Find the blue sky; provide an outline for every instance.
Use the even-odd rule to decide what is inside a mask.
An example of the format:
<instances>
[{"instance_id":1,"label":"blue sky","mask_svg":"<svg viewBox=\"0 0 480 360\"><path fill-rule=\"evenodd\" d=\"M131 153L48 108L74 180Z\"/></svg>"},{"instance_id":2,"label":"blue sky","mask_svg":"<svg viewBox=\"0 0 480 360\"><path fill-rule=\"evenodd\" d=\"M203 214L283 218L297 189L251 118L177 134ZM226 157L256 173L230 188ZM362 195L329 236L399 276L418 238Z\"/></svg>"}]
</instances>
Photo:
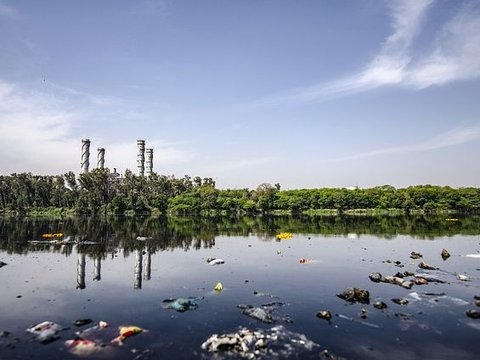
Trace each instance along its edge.
<instances>
[{"instance_id":1,"label":"blue sky","mask_svg":"<svg viewBox=\"0 0 480 360\"><path fill-rule=\"evenodd\" d=\"M24 0L0 0L0 174L28 171L40 174L57 174L72 170L79 173L81 138L88 138L92 141L90 164L96 164L96 147L106 148L106 166L122 171L136 168L136 139L144 139L155 150L154 170L161 174L213 177L220 188L254 188L262 182L279 183L285 188L296 188L392 185L398 187L420 184L480 187L480 0L333 1L181 0L28 1Z\"/></svg>"}]
</instances>

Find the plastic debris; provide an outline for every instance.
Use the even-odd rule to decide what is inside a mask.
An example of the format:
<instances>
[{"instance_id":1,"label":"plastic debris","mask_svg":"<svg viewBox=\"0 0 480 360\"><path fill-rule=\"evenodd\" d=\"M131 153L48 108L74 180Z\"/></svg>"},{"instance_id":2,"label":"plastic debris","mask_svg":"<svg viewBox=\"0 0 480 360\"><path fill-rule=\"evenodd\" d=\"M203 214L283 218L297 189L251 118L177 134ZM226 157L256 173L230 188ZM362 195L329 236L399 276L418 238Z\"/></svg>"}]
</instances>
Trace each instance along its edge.
<instances>
[{"instance_id":1,"label":"plastic debris","mask_svg":"<svg viewBox=\"0 0 480 360\"><path fill-rule=\"evenodd\" d=\"M285 232L281 232L283 233L280 233L275 236L277 239L282 240L291 239L293 237L293 233Z\"/></svg>"},{"instance_id":2,"label":"plastic debris","mask_svg":"<svg viewBox=\"0 0 480 360\"><path fill-rule=\"evenodd\" d=\"M332 316L330 312L331 311L323 310L316 313L316 317L329 321L330 321Z\"/></svg>"},{"instance_id":3,"label":"plastic debris","mask_svg":"<svg viewBox=\"0 0 480 360\"><path fill-rule=\"evenodd\" d=\"M347 288L343 293L337 294L338 297L346 301L350 302L369 303L369 292L366 290L361 289L357 288Z\"/></svg>"},{"instance_id":4,"label":"plastic debris","mask_svg":"<svg viewBox=\"0 0 480 360\"><path fill-rule=\"evenodd\" d=\"M220 282L219 282L214 286L214 290L218 292L221 292L223 289L223 284Z\"/></svg>"},{"instance_id":5,"label":"plastic debris","mask_svg":"<svg viewBox=\"0 0 480 360\"><path fill-rule=\"evenodd\" d=\"M165 308L176 310L178 312L184 312L188 310L194 310L198 308L198 302L204 299L203 297L190 297L186 298L182 298L172 299L173 298L163 300L163 304L164 302L166 304Z\"/></svg>"},{"instance_id":6,"label":"plastic debris","mask_svg":"<svg viewBox=\"0 0 480 360\"><path fill-rule=\"evenodd\" d=\"M480 254L466 254L465 257L474 258L480 258Z\"/></svg>"},{"instance_id":7,"label":"plastic debris","mask_svg":"<svg viewBox=\"0 0 480 360\"><path fill-rule=\"evenodd\" d=\"M451 255L450 254L446 249L442 249L441 256L444 261L448 259Z\"/></svg>"},{"instance_id":8,"label":"plastic debris","mask_svg":"<svg viewBox=\"0 0 480 360\"><path fill-rule=\"evenodd\" d=\"M237 307L243 309L242 313L250 317L258 320L264 323L271 323L273 322L273 318L271 312L264 309L260 307L254 307L251 305L246 305L240 304L242 305L237 305Z\"/></svg>"},{"instance_id":9,"label":"plastic debris","mask_svg":"<svg viewBox=\"0 0 480 360\"><path fill-rule=\"evenodd\" d=\"M208 259L207 257L207 263L210 265L216 265L223 264L226 262L222 259L221 259L213 257L209 257Z\"/></svg>"},{"instance_id":10,"label":"plastic debris","mask_svg":"<svg viewBox=\"0 0 480 360\"><path fill-rule=\"evenodd\" d=\"M437 294L433 293L423 293L413 292L408 294L408 300L413 301L421 302L426 305L433 306L449 306L453 305L458 306L465 306L469 304L468 302L462 299L446 295L445 293L441 293Z\"/></svg>"},{"instance_id":11,"label":"plastic debris","mask_svg":"<svg viewBox=\"0 0 480 360\"><path fill-rule=\"evenodd\" d=\"M62 233L44 233L46 234L42 234L42 238L56 238L63 237L64 234Z\"/></svg>"},{"instance_id":12,"label":"plastic debris","mask_svg":"<svg viewBox=\"0 0 480 360\"><path fill-rule=\"evenodd\" d=\"M336 314L334 315L342 319L347 320L361 324L370 327L379 329L382 326L361 320L357 320L351 317L341 314Z\"/></svg>"},{"instance_id":13,"label":"plastic debris","mask_svg":"<svg viewBox=\"0 0 480 360\"><path fill-rule=\"evenodd\" d=\"M294 358L302 358L302 355L306 355L319 348L319 345L308 339L305 335L288 331L281 326L277 326L270 329L264 329L252 330L243 328L235 333L223 334L221 335L215 334L209 337L201 346L204 351L216 353L215 358L229 358L236 357L252 359L255 358L275 358L279 359Z\"/></svg>"},{"instance_id":14,"label":"plastic debris","mask_svg":"<svg viewBox=\"0 0 480 360\"><path fill-rule=\"evenodd\" d=\"M124 341L128 338L140 333L144 332L145 330L137 326L119 326L119 336L112 340L111 342L117 344L122 345Z\"/></svg>"},{"instance_id":15,"label":"plastic debris","mask_svg":"<svg viewBox=\"0 0 480 360\"><path fill-rule=\"evenodd\" d=\"M423 261L418 265L419 268L427 270L437 270L438 268L434 267L436 266L430 265L428 264Z\"/></svg>"},{"instance_id":16,"label":"plastic debris","mask_svg":"<svg viewBox=\"0 0 480 360\"><path fill-rule=\"evenodd\" d=\"M256 296L260 296L274 298L278 298L278 296L267 293L266 293L255 291L252 293Z\"/></svg>"},{"instance_id":17,"label":"plastic debris","mask_svg":"<svg viewBox=\"0 0 480 360\"><path fill-rule=\"evenodd\" d=\"M25 330L28 332L36 335L36 339L41 342L48 342L53 341L59 338L59 332L64 328L60 325L50 321L45 321Z\"/></svg>"},{"instance_id":18,"label":"plastic debris","mask_svg":"<svg viewBox=\"0 0 480 360\"><path fill-rule=\"evenodd\" d=\"M416 259L423 258L423 255L422 254L418 252L412 251L410 255L411 260L412 259Z\"/></svg>"},{"instance_id":19,"label":"plastic debris","mask_svg":"<svg viewBox=\"0 0 480 360\"><path fill-rule=\"evenodd\" d=\"M137 236L136 239L138 241L145 241L149 238L142 236Z\"/></svg>"},{"instance_id":20,"label":"plastic debris","mask_svg":"<svg viewBox=\"0 0 480 360\"><path fill-rule=\"evenodd\" d=\"M417 279L423 279L428 282L441 283L445 283L445 281L443 280L438 279L438 277L430 275L422 274L416 274L413 276Z\"/></svg>"},{"instance_id":21,"label":"plastic debris","mask_svg":"<svg viewBox=\"0 0 480 360\"><path fill-rule=\"evenodd\" d=\"M7 265L8 264L2 261L0 261L0 268L2 268L2 267Z\"/></svg>"},{"instance_id":22,"label":"plastic debris","mask_svg":"<svg viewBox=\"0 0 480 360\"><path fill-rule=\"evenodd\" d=\"M81 357L109 358L113 358L116 357L116 349L112 346L107 345L93 340L83 339L77 338L79 339L68 340L64 342L68 352L74 355Z\"/></svg>"},{"instance_id":23,"label":"plastic debris","mask_svg":"<svg viewBox=\"0 0 480 360\"><path fill-rule=\"evenodd\" d=\"M458 274L460 275L457 275L457 278L462 281L470 281L470 278L466 275L462 274Z\"/></svg>"}]
</instances>

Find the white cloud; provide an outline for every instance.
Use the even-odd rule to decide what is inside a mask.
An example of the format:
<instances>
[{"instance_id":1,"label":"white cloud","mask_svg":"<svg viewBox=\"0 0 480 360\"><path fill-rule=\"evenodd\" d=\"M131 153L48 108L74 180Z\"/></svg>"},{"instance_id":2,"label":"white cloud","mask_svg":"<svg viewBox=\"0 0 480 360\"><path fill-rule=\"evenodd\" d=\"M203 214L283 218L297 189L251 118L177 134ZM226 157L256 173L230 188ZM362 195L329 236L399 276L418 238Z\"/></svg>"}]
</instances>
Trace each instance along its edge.
<instances>
[{"instance_id":1,"label":"white cloud","mask_svg":"<svg viewBox=\"0 0 480 360\"><path fill-rule=\"evenodd\" d=\"M26 89L0 80L0 173L5 174L24 172L31 172L37 174L60 174L71 170L78 173L80 169L81 132L85 133L83 127L88 118L105 107L113 107L117 112L121 110L121 103L114 99L101 102L95 100L101 97L54 85L55 91L49 93ZM127 168L136 171L136 138L132 138L132 143L118 143L109 139L106 133L102 139L91 138L90 161L90 168L96 167L98 147L104 147L106 151L106 166L122 172ZM194 157L182 144L170 143L156 139L150 139L146 145L154 149L154 170L166 165L187 162Z\"/></svg>"},{"instance_id":2,"label":"white cloud","mask_svg":"<svg viewBox=\"0 0 480 360\"><path fill-rule=\"evenodd\" d=\"M412 89L423 89L431 86L440 85L455 81L474 79L480 76L480 6L471 4L460 8L456 15L446 23L436 34L432 48L413 50L414 41L421 30L421 26L428 10L433 5L433 0L398 0L391 3L392 32L381 46L379 52L369 64L360 72L334 81L305 88L295 89L262 101L261 103L295 102L307 102L330 97L341 96L366 91L385 86L399 86Z\"/></svg>"},{"instance_id":3,"label":"white cloud","mask_svg":"<svg viewBox=\"0 0 480 360\"><path fill-rule=\"evenodd\" d=\"M402 146L392 147L374 150L369 152L360 153L350 156L334 159L331 161L342 161L353 160L378 156L392 154L415 153L429 151L463 144L480 140L480 126L471 126L473 127L458 128L439 135L422 143Z\"/></svg>"}]
</instances>

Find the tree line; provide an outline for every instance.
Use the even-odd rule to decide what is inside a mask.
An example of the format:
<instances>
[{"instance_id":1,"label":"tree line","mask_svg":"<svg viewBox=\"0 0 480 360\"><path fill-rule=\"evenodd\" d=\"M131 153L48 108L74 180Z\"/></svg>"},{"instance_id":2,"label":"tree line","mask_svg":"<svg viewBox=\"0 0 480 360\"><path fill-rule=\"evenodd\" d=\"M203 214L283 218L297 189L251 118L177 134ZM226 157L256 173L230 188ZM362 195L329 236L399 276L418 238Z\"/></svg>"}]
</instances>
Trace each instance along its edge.
<instances>
[{"instance_id":1,"label":"tree line","mask_svg":"<svg viewBox=\"0 0 480 360\"><path fill-rule=\"evenodd\" d=\"M205 178L185 176L181 178L155 174L148 177L140 177L127 170L123 176L110 173L108 169L95 169L90 172L81 174L77 177L73 172L54 176L42 176L25 173L0 176L0 210L4 213L31 213L39 210L52 209L69 210L78 214L110 213L115 214L149 214L149 213L186 215L191 214L254 214L326 212L342 213L352 211L396 211L401 213L450 211L469 212L476 212L480 210L480 189L472 187L454 188L446 186L420 185L397 189L388 185L365 189L330 188L287 190L281 190L280 184L261 184L255 189L217 189L213 178Z\"/></svg>"}]
</instances>

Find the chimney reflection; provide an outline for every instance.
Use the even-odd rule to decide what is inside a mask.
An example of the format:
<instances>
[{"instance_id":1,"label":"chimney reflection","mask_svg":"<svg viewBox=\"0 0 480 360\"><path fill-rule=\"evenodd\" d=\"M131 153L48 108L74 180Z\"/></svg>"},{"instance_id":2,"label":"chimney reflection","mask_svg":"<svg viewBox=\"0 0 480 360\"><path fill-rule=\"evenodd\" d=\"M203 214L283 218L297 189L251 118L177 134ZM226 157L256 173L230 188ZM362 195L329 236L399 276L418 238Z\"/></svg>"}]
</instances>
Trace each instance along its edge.
<instances>
[{"instance_id":1,"label":"chimney reflection","mask_svg":"<svg viewBox=\"0 0 480 360\"><path fill-rule=\"evenodd\" d=\"M100 281L101 279L101 259L100 257L96 257L95 259L94 257L94 275L93 280L96 281Z\"/></svg>"},{"instance_id":2,"label":"chimney reflection","mask_svg":"<svg viewBox=\"0 0 480 360\"><path fill-rule=\"evenodd\" d=\"M85 289L86 285L85 284L85 267L86 263L85 258L86 254L78 254L77 263L77 289Z\"/></svg>"},{"instance_id":3,"label":"chimney reflection","mask_svg":"<svg viewBox=\"0 0 480 360\"><path fill-rule=\"evenodd\" d=\"M142 255L143 250L136 250L136 256L134 274L135 278L134 279L134 289L141 289L142 287L142 271L143 253Z\"/></svg>"},{"instance_id":4,"label":"chimney reflection","mask_svg":"<svg viewBox=\"0 0 480 360\"><path fill-rule=\"evenodd\" d=\"M151 278L151 255L150 251L147 250L146 253L147 256L146 261L144 267L144 279L146 280L150 280Z\"/></svg>"}]
</instances>

